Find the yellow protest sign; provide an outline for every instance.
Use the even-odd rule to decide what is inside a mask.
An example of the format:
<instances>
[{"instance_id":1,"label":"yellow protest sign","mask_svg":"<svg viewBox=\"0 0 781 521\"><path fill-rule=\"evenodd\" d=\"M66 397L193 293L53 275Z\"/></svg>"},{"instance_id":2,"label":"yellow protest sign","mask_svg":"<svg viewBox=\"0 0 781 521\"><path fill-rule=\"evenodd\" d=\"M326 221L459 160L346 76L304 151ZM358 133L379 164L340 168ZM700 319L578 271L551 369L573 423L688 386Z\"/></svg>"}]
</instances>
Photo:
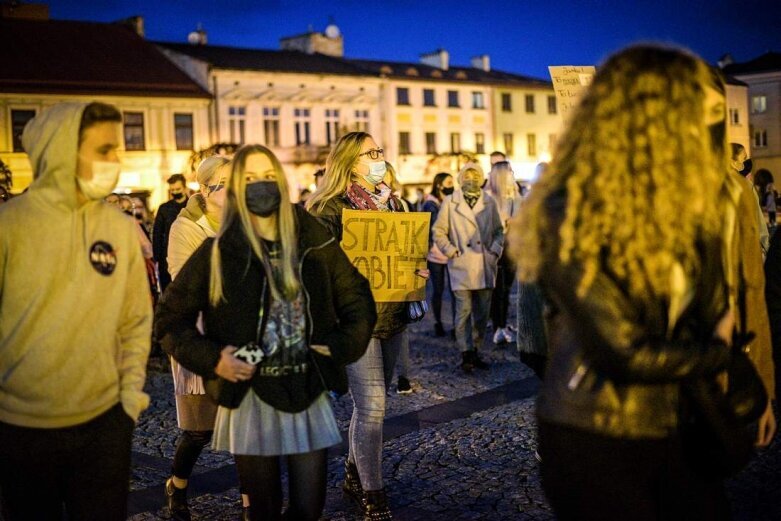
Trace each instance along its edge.
<instances>
[{"instance_id":1,"label":"yellow protest sign","mask_svg":"<svg viewBox=\"0 0 781 521\"><path fill-rule=\"evenodd\" d=\"M596 72L595 66L548 66L557 100L559 112L566 122L568 116L577 105L582 95L590 85Z\"/></svg>"},{"instance_id":2,"label":"yellow protest sign","mask_svg":"<svg viewBox=\"0 0 781 521\"><path fill-rule=\"evenodd\" d=\"M344 209L342 215L343 232L341 247L353 264L369 282L376 302L420 301L425 299L425 288L426 280L415 273L419 269L426 269L426 256L428 252L428 245L430 212L388 212L349 210Z\"/></svg>"}]
</instances>

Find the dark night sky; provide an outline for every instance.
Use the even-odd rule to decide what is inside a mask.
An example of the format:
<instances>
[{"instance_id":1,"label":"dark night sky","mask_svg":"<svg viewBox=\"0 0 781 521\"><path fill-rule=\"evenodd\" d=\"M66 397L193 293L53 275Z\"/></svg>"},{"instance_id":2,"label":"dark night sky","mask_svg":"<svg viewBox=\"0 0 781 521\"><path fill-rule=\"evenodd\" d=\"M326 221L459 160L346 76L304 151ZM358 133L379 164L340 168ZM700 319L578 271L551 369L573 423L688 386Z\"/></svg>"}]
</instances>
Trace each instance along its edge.
<instances>
[{"instance_id":1,"label":"dark night sky","mask_svg":"<svg viewBox=\"0 0 781 521\"><path fill-rule=\"evenodd\" d=\"M781 52L781 0L670 0L578 1L418 0L400 0L381 2L346 0L194 0L180 1L158 0L49 0L51 18L59 19L110 21L141 14L144 18L148 39L183 42L199 21L207 32L210 44L271 49L278 49L278 38L306 32L309 26L322 32L332 16L344 35L346 57L418 61L418 55L441 47L449 51L452 65L468 65L470 57L485 53L490 54L492 68L547 78L547 66L597 64L612 52L639 39L676 43L690 48L712 63L729 51L737 61L747 61L769 50Z\"/></svg>"}]
</instances>

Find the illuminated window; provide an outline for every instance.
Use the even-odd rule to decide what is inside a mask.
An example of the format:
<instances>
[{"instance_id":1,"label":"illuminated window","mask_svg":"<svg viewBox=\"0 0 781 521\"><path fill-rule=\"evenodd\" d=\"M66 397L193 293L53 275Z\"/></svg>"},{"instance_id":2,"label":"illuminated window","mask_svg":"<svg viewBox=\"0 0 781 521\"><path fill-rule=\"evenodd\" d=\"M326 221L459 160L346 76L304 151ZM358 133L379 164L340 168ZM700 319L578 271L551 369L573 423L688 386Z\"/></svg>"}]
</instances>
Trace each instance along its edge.
<instances>
[{"instance_id":1,"label":"illuminated window","mask_svg":"<svg viewBox=\"0 0 781 521\"><path fill-rule=\"evenodd\" d=\"M485 154L485 135L482 133L475 133L475 153L480 154Z\"/></svg>"},{"instance_id":2,"label":"illuminated window","mask_svg":"<svg viewBox=\"0 0 781 521\"><path fill-rule=\"evenodd\" d=\"M426 146L426 154L437 154L436 145L436 133L432 132L425 132Z\"/></svg>"},{"instance_id":3,"label":"illuminated window","mask_svg":"<svg viewBox=\"0 0 781 521\"><path fill-rule=\"evenodd\" d=\"M763 148L767 147L767 131L764 129L755 129L753 133L753 144L755 148Z\"/></svg>"},{"instance_id":4,"label":"illuminated window","mask_svg":"<svg viewBox=\"0 0 781 521\"><path fill-rule=\"evenodd\" d=\"M557 112L557 106L556 99L555 95L549 95L547 99L548 99L548 113L551 114L556 114Z\"/></svg>"},{"instance_id":5,"label":"illuminated window","mask_svg":"<svg viewBox=\"0 0 781 521\"><path fill-rule=\"evenodd\" d=\"M511 93L501 93L501 104L503 112L512 112L512 100Z\"/></svg>"},{"instance_id":6,"label":"illuminated window","mask_svg":"<svg viewBox=\"0 0 781 521\"><path fill-rule=\"evenodd\" d=\"M740 124L739 111L738 109L734 108L730 108L729 111L729 118L731 125L736 126Z\"/></svg>"},{"instance_id":7,"label":"illuminated window","mask_svg":"<svg viewBox=\"0 0 781 521\"><path fill-rule=\"evenodd\" d=\"M527 136L528 156L531 157L535 157L537 154L536 135L530 132Z\"/></svg>"},{"instance_id":8,"label":"illuminated window","mask_svg":"<svg viewBox=\"0 0 781 521\"><path fill-rule=\"evenodd\" d=\"M485 108L484 101L483 93L476 91L472 93L472 108L477 109L481 109Z\"/></svg>"},{"instance_id":9,"label":"illuminated window","mask_svg":"<svg viewBox=\"0 0 781 521\"><path fill-rule=\"evenodd\" d=\"M526 94L525 97L525 112L528 113L535 113L535 106L534 95L532 94Z\"/></svg>"},{"instance_id":10,"label":"illuminated window","mask_svg":"<svg viewBox=\"0 0 781 521\"><path fill-rule=\"evenodd\" d=\"M263 122L266 146L271 147L275 147L279 146L279 127L280 123L279 118L279 108L275 107L263 107Z\"/></svg>"},{"instance_id":11,"label":"illuminated window","mask_svg":"<svg viewBox=\"0 0 781 521\"><path fill-rule=\"evenodd\" d=\"M230 142L233 143L243 144L245 141L245 132L246 108L237 106L229 106L228 115L230 138Z\"/></svg>"},{"instance_id":12,"label":"illuminated window","mask_svg":"<svg viewBox=\"0 0 781 521\"><path fill-rule=\"evenodd\" d=\"M451 145L451 153L456 154L461 152L461 138L460 133L451 133L450 137Z\"/></svg>"},{"instance_id":13,"label":"illuminated window","mask_svg":"<svg viewBox=\"0 0 781 521\"><path fill-rule=\"evenodd\" d=\"M767 108L767 100L766 96L752 96L752 113L762 113L766 112Z\"/></svg>"},{"instance_id":14,"label":"illuminated window","mask_svg":"<svg viewBox=\"0 0 781 521\"><path fill-rule=\"evenodd\" d=\"M399 132L399 154L406 155L411 153L410 146L410 132Z\"/></svg>"},{"instance_id":15,"label":"illuminated window","mask_svg":"<svg viewBox=\"0 0 781 521\"><path fill-rule=\"evenodd\" d=\"M459 95L458 91L453 90L449 90L447 91L448 99L448 107L459 107Z\"/></svg>"},{"instance_id":16,"label":"illuminated window","mask_svg":"<svg viewBox=\"0 0 781 521\"><path fill-rule=\"evenodd\" d=\"M326 136L326 141L329 146L334 143L340 138L339 125L340 110L336 109L326 109L325 114Z\"/></svg>"},{"instance_id":17,"label":"illuminated window","mask_svg":"<svg viewBox=\"0 0 781 521\"><path fill-rule=\"evenodd\" d=\"M504 133L503 136L505 155L509 158L514 155L514 137L512 133Z\"/></svg>"},{"instance_id":18,"label":"illuminated window","mask_svg":"<svg viewBox=\"0 0 781 521\"><path fill-rule=\"evenodd\" d=\"M125 150L132 151L140 151L145 150L144 123L144 114L141 112L123 112L123 130L124 134Z\"/></svg>"},{"instance_id":19,"label":"illuminated window","mask_svg":"<svg viewBox=\"0 0 781 521\"><path fill-rule=\"evenodd\" d=\"M369 132L369 110L355 110L355 121L354 126L356 131Z\"/></svg>"},{"instance_id":20,"label":"illuminated window","mask_svg":"<svg viewBox=\"0 0 781 521\"><path fill-rule=\"evenodd\" d=\"M21 138L24 128L29 121L34 118L36 114L36 110L11 110L12 135L13 145L12 152L24 152L21 140Z\"/></svg>"}]
</instances>

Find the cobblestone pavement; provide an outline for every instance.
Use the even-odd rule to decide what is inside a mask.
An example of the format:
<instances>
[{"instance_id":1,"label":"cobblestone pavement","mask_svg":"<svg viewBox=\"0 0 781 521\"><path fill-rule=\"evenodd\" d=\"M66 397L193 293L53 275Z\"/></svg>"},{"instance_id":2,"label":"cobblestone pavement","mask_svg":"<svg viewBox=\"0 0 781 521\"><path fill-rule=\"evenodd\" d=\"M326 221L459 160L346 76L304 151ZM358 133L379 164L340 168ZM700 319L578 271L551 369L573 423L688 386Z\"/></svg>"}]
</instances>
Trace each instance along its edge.
<instances>
[{"instance_id":1,"label":"cobblestone pavement","mask_svg":"<svg viewBox=\"0 0 781 521\"><path fill-rule=\"evenodd\" d=\"M433 338L431 318L410 327L413 395L398 395L391 388L388 397L382 470L395 518L402 521L528 519L554 519L544 496L534 455L536 433L533 410L536 379L519 360L514 346L495 347L488 339L482 352L492 368L466 377L458 367L461 358L450 338ZM153 403L141 418L134 437L134 462L130 508L132 521L162 519L162 486L169 473L177 433L171 377L164 367L150 369L147 387ZM781 449L777 442L728 485L736 519L781 519ZM204 451L191 482L191 509L194 519L235 520L240 518L239 496L232 460L229 454ZM328 489L324 520L343 521L361 520L355 505L342 495L344 444L329 451ZM333 403L341 431L346 430L352 408L351 400L347 395Z\"/></svg>"}]
</instances>

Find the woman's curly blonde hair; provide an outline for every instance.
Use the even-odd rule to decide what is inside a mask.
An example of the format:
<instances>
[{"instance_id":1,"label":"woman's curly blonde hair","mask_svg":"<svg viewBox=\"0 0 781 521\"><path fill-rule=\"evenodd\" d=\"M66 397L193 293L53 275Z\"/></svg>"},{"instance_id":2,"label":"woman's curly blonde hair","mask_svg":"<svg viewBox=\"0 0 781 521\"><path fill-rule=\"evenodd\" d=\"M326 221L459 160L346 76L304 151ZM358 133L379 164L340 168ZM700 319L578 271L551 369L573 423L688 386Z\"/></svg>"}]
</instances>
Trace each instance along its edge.
<instances>
[{"instance_id":1,"label":"woman's curly blonde hair","mask_svg":"<svg viewBox=\"0 0 781 521\"><path fill-rule=\"evenodd\" d=\"M713 143L704 118L704 95L708 87L724 94L724 86L718 73L694 55L681 50L651 45L633 46L610 57L601 68L583 98L559 144L550 169L536 182L516 223L509 250L518 263L521 280L536 281L544 262L578 265L583 274L577 292L583 296L599 271L609 271L634 298L647 299L649 295L670 296L671 268L678 262L691 281L699 268L698 238L718 236L720 228L719 207L720 191L728 170L724 142ZM558 230L560 241L545 240L556 232L544 209L550 196L563 191L566 195L565 214ZM559 244L558 251L551 251L550 244Z\"/></svg>"}]
</instances>

